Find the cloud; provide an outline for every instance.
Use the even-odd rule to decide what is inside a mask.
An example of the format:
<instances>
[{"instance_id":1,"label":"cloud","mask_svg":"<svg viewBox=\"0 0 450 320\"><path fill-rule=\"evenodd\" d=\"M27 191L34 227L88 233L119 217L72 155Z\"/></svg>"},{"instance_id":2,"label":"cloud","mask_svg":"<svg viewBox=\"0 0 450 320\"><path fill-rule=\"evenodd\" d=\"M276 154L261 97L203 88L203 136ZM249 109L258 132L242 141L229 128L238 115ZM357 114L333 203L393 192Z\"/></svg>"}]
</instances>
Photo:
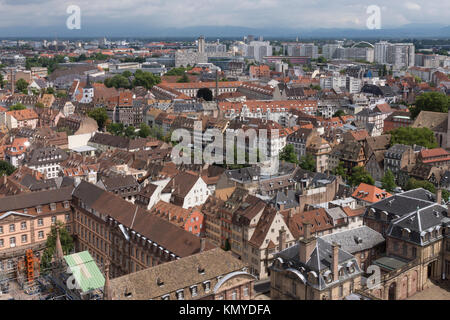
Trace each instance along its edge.
<instances>
[{"instance_id":1,"label":"cloud","mask_svg":"<svg viewBox=\"0 0 450 320\"><path fill-rule=\"evenodd\" d=\"M417 11L421 10L421 6L418 4L417 3L407 2L406 4L405 2L405 7L410 10L417 10Z\"/></svg>"},{"instance_id":2,"label":"cloud","mask_svg":"<svg viewBox=\"0 0 450 320\"><path fill-rule=\"evenodd\" d=\"M93 25L105 28L116 27L132 30L139 28L165 28L170 27L181 28L191 26L238 26L259 28L263 27L308 29L317 28L363 28L368 17L366 8L374 4L382 8L382 17L383 25L398 26L405 22L410 23L427 23L431 21L447 25L447 14L450 10L450 1L443 2L423 0L405 3L389 0L283 0L122 0L0 0L0 28L23 27L31 28L45 26L54 27L55 32L65 27L65 21L68 16L65 9L70 5L77 5L81 7L82 25Z\"/></svg>"}]
</instances>

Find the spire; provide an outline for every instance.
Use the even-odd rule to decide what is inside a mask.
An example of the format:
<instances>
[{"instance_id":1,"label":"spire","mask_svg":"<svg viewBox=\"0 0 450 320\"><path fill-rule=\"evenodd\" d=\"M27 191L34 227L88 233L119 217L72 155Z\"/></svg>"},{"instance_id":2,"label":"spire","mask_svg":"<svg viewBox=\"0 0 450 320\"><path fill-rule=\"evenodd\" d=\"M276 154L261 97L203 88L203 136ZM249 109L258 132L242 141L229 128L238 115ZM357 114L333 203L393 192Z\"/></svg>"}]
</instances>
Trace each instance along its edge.
<instances>
[{"instance_id":1,"label":"spire","mask_svg":"<svg viewBox=\"0 0 450 320\"><path fill-rule=\"evenodd\" d=\"M110 300L112 299L111 292L109 277L109 260L107 260L105 264L104 272L105 274L105 282L104 287L103 300Z\"/></svg>"},{"instance_id":2,"label":"spire","mask_svg":"<svg viewBox=\"0 0 450 320\"><path fill-rule=\"evenodd\" d=\"M88 73L87 77L86 88L92 88L92 86L90 80L90 76Z\"/></svg>"},{"instance_id":3,"label":"spire","mask_svg":"<svg viewBox=\"0 0 450 320\"><path fill-rule=\"evenodd\" d=\"M60 239L59 226L56 226L56 238L55 251L54 256L55 262L59 262L63 260L64 256L64 255Z\"/></svg>"}]
</instances>

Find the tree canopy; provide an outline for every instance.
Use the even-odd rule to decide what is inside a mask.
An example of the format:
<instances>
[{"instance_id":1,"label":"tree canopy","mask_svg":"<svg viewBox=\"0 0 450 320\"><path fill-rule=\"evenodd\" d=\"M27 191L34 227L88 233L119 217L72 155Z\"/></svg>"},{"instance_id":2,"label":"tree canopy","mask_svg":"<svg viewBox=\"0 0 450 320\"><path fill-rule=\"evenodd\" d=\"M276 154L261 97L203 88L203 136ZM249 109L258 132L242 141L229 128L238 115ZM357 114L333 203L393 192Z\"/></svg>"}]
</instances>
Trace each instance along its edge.
<instances>
[{"instance_id":1,"label":"tree canopy","mask_svg":"<svg viewBox=\"0 0 450 320\"><path fill-rule=\"evenodd\" d=\"M345 111L341 110L337 110L333 115L333 117L340 117L346 115Z\"/></svg>"},{"instance_id":2,"label":"tree canopy","mask_svg":"<svg viewBox=\"0 0 450 320\"><path fill-rule=\"evenodd\" d=\"M1 176L6 175L11 175L16 169L15 167L8 162L1 160L0 161L0 174Z\"/></svg>"},{"instance_id":3,"label":"tree canopy","mask_svg":"<svg viewBox=\"0 0 450 320\"><path fill-rule=\"evenodd\" d=\"M355 166L357 167L353 167L352 172L349 178L349 182L352 186L356 186L360 184L360 183L364 183L372 185L374 185L375 181L373 178L365 168L360 166Z\"/></svg>"},{"instance_id":4,"label":"tree canopy","mask_svg":"<svg viewBox=\"0 0 450 320\"><path fill-rule=\"evenodd\" d=\"M119 136L123 135L124 127L125 126L121 123L109 123L106 128L107 131L114 135Z\"/></svg>"},{"instance_id":5,"label":"tree canopy","mask_svg":"<svg viewBox=\"0 0 450 320\"><path fill-rule=\"evenodd\" d=\"M23 91L28 88L28 82L24 79L20 78L22 79L17 80L15 85L16 85L17 90L22 92Z\"/></svg>"},{"instance_id":6,"label":"tree canopy","mask_svg":"<svg viewBox=\"0 0 450 320\"><path fill-rule=\"evenodd\" d=\"M146 88L146 89L150 89L155 85L161 82L161 80L159 76L155 76L153 73L140 70L136 70L134 77L135 77L132 84L134 88L135 87L138 86L142 86Z\"/></svg>"},{"instance_id":7,"label":"tree canopy","mask_svg":"<svg viewBox=\"0 0 450 320\"><path fill-rule=\"evenodd\" d=\"M279 155L279 159L288 162L298 164L299 160L298 162L297 156L295 152L294 146L291 144L287 144L282 150L280 154Z\"/></svg>"},{"instance_id":8,"label":"tree canopy","mask_svg":"<svg viewBox=\"0 0 450 320\"><path fill-rule=\"evenodd\" d=\"M440 112L447 113L450 103L450 98L443 93L439 92L425 92L417 97L415 102L415 106L410 108L411 117L414 119L418 116L421 111L427 111Z\"/></svg>"},{"instance_id":9,"label":"tree canopy","mask_svg":"<svg viewBox=\"0 0 450 320\"><path fill-rule=\"evenodd\" d=\"M382 184L382 188L389 192L392 192L397 186L395 182L395 177L391 170L387 170L387 171L381 180Z\"/></svg>"},{"instance_id":10,"label":"tree canopy","mask_svg":"<svg viewBox=\"0 0 450 320\"><path fill-rule=\"evenodd\" d=\"M432 131L428 128L400 127L396 129L389 132L391 135L391 145L398 144L412 145L416 144L430 149L438 147L435 136Z\"/></svg>"},{"instance_id":11,"label":"tree canopy","mask_svg":"<svg viewBox=\"0 0 450 320\"><path fill-rule=\"evenodd\" d=\"M9 109L10 111L17 110L22 110L26 109L26 106L20 103L17 103L17 104L10 106Z\"/></svg>"},{"instance_id":12,"label":"tree canopy","mask_svg":"<svg viewBox=\"0 0 450 320\"><path fill-rule=\"evenodd\" d=\"M300 164L299 164L302 169L310 171L315 171L316 169L316 162L314 158L311 154L306 154L305 156L301 157L300 162Z\"/></svg>"},{"instance_id":13,"label":"tree canopy","mask_svg":"<svg viewBox=\"0 0 450 320\"><path fill-rule=\"evenodd\" d=\"M104 127L108 118L107 113L105 108L96 108L88 113L88 116L92 118L97 121L98 126L101 131Z\"/></svg>"},{"instance_id":14,"label":"tree canopy","mask_svg":"<svg viewBox=\"0 0 450 320\"><path fill-rule=\"evenodd\" d=\"M51 265L52 259L55 251L56 245L56 226L60 227L59 228L60 238L62 248L65 255L70 254L74 247L73 240L71 236L64 226L63 222L57 221L55 225L51 227L51 230L47 237L46 245L46 249L43 253L41 261L41 270L47 270Z\"/></svg>"},{"instance_id":15,"label":"tree canopy","mask_svg":"<svg viewBox=\"0 0 450 320\"><path fill-rule=\"evenodd\" d=\"M151 133L151 130L149 126L144 123L141 123L139 132L139 136L143 138L147 138Z\"/></svg>"}]
</instances>

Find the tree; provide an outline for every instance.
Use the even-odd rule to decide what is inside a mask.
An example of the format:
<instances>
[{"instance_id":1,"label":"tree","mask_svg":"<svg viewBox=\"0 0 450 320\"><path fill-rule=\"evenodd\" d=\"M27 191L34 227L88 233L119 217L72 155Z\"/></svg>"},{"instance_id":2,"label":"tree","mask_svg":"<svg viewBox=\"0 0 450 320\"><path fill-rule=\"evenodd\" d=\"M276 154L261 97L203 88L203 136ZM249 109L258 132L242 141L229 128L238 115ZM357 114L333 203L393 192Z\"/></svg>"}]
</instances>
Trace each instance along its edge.
<instances>
[{"instance_id":1,"label":"tree","mask_svg":"<svg viewBox=\"0 0 450 320\"><path fill-rule=\"evenodd\" d=\"M450 102L450 98L443 93L439 92L425 92L417 97L415 102L415 106L410 108L411 116L414 120L418 116L421 111L427 111L440 112L447 113L449 106Z\"/></svg>"},{"instance_id":2,"label":"tree","mask_svg":"<svg viewBox=\"0 0 450 320\"><path fill-rule=\"evenodd\" d=\"M27 89L28 85L28 82L22 78L17 81L16 82L16 86L17 90L21 92Z\"/></svg>"},{"instance_id":3,"label":"tree","mask_svg":"<svg viewBox=\"0 0 450 320\"><path fill-rule=\"evenodd\" d=\"M345 180L346 180L348 176L347 175L346 169L344 167L344 162L340 161L339 160L338 166L333 170L333 174L339 176L340 176Z\"/></svg>"},{"instance_id":4,"label":"tree","mask_svg":"<svg viewBox=\"0 0 450 320\"><path fill-rule=\"evenodd\" d=\"M416 144L430 149L438 147L435 137L433 133L430 129L425 127L423 128L401 127L396 129L389 132L391 135L391 145L398 144L412 145Z\"/></svg>"},{"instance_id":5,"label":"tree","mask_svg":"<svg viewBox=\"0 0 450 320\"><path fill-rule=\"evenodd\" d=\"M135 78L132 83L133 87L140 86L142 86L146 88L146 89L150 89L155 85L161 82L161 80L159 76L155 76L154 74L149 72L145 72L141 70L137 70L134 75Z\"/></svg>"},{"instance_id":6,"label":"tree","mask_svg":"<svg viewBox=\"0 0 450 320\"><path fill-rule=\"evenodd\" d=\"M60 227L59 228L60 240L63 251L65 255L69 254L74 248L73 240L70 234L66 229L63 223L57 220L56 225L52 226L49 234L47 235L46 248L43 253L41 261L41 270L46 270L51 266L52 258L53 258L56 246L56 226Z\"/></svg>"},{"instance_id":7,"label":"tree","mask_svg":"<svg viewBox=\"0 0 450 320\"><path fill-rule=\"evenodd\" d=\"M121 88L129 89L132 87L128 78L123 76L124 75L116 75L111 78L108 78L104 80L105 87L106 86L110 88L111 87L115 87L116 89Z\"/></svg>"},{"instance_id":8,"label":"tree","mask_svg":"<svg viewBox=\"0 0 450 320\"><path fill-rule=\"evenodd\" d=\"M151 131L149 126L144 123L141 123L139 132L139 136L143 138L147 138L150 134Z\"/></svg>"},{"instance_id":9,"label":"tree","mask_svg":"<svg viewBox=\"0 0 450 320\"><path fill-rule=\"evenodd\" d=\"M291 144L287 144L282 150L280 154L279 155L279 159L288 162L298 164L298 161L297 156L295 152L294 146Z\"/></svg>"},{"instance_id":10,"label":"tree","mask_svg":"<svg viewBox=\"0 0 450 320\"><path fill-rule=\"evenodd\" d=\"M40 109L45 108L44 104L40 102L38 102L35 104L35 108L39 108Z\"/></svg>"},{"instance_id":11,"label":"tree","mask_svg":"<svg viewBox=\"0 0 450 320\"><path fill-rule=\"evenodd\" d=\"M107 126L107 131L114 135L119 136L123 135L124 129L124 125L121 123L109 123Z\"/></svg>"},{"instance_id":12,"label":"tree","mask_svg":"<svg viewBox=\"0 0 450 320\"><path fill-rule=\"evenodd\" d=\"M208 88L202 88L197 91L197 98L202 98L206 101L212 101L213 99L213 95L212 91Z\"/></svg>"},{"instance_id":13,"label":"tree","mask_svg":"<svg viewBox=\"0 0 450 320\"><path fill-rule=\"evenodd\" d=\"M391 170L387 170L387 171L381 180L382 184L382 188L389 192L392 192L397 186L395 182L395 177Z\"/></svg>"},{"instance_id":14,"label":"tree","mask_svg":"<svg viewBox=\"0 0 450 320\"><path fill-rule=\"evenodd\" d=\"M365 168L360 166L357 166L352 169L352 172L349 179L349 183L353 186L357 186L361 183L365 183L367 184L374 185L375 182L371 175L367 172Z\"/></svg>"},{"instance_id":15,"label":"tree","mask_svg":"<svg viewBox=\"0 0 450 320\"><path fill-rule=\"evenodd\" d=\"M305 170L311 171L315 171L316 169L316 162L314 158L311 154L306 154L305 156L301 157L300 162L300 167Z\"/></svg>"},{"instance_id":16,"label":"tree","mask_svg":"<svg viewBox=\"0 0 450 320\"><path fill-rule=\"evenodd\" d=\"M344 116L346 115L345 111L341 110L337 110L333 115L333 117L339 117Z\"/></svg>"},{"instance_id":17,"label":"tree","mask_svg":"<svg viewBox=\"0 0 450 320\"><path fill-rule=\"evenodd\" d=\"M407 183L405 187L405 189L406 191L418 188L422 188L434 193L436 192L436 188L435 187L431 182L423 180L417 180L414 178L410 178Z\"/></svg>"},{"instance_id":18,"label":"tree","mask_svg":"<svg viewBox=\"0 0 450 320\"><path fill-rule=\"evenodd\" d=\"M228 238L225 240L224 251L228 251L231 250L231 246Z\"/></svg>"},{"instance_id":19,"label":"tree","mask_svg":"<svg viewBox=\"0 0 450 320\"><path fill-rule=\"evenodd\" d=\"M26 106L20 103L17 103L17 104L10 106L9 109L10 111L17 110L22 110L26 109Z\"/></svg>"},{"instance_id":20,"label":"tree","mask_svg":"<svg viewBox=\"0 0 450 320\"><path fill-rule=\"evenodd\" d=\"M129 126L125 129L124 134L125 136L129 138L133 138L135 136L135 132L136 130L134 126Z\"/></svg>"},{"instance_id":21,"label":"tree","mask_svg":"<svg viewBox=\"0 0 450 320\"><path fill-rule=\"evenodd\" d=\"M190 81L186 73L185 72L179 80L177 80L177 83L189 83Z\"/></svg>"},{"instance_id":22,"label":"tree","mask_svg":"<svg viewBox=\"0 0 450 320\"><path fill-rule=\"evenodd\" d=\"M321 56L317 59L318 64L319 63L326 63L327 61L327 59L325 57Z\"/></svg>"},{"instance_id":23,"label":"tree","mask_svg":"<svg viewBox=\"0 0 450 320\"><path fill-rule=\"evenodd\" d=\"M12 174L16 169L15 167L8 162L1 160L0 161L0 174L1 176L6 175L8 176Z\"/></svg>"},{"instance_id":24,"label":"tree","mask_svg":"<svg viewBox=\"0 0 450 320\"><path fill-rule=\"evenodd\" d=\"M2 74L0 72L0 88L3 88L4 78Z\"/></svg>"},{"instance_id":25,"label":"tree","mask_svg":"<svg viewBox=\"0 0 450 320\"><path fill-rule=\"evenodd\" d=\"M89 112L88 111L88 116L92 118L97 121L97 122L99 129L103 130L103 129L108 118L107 113L105 108L97 108L93 110Z\"/></svg>"}]
</instances>

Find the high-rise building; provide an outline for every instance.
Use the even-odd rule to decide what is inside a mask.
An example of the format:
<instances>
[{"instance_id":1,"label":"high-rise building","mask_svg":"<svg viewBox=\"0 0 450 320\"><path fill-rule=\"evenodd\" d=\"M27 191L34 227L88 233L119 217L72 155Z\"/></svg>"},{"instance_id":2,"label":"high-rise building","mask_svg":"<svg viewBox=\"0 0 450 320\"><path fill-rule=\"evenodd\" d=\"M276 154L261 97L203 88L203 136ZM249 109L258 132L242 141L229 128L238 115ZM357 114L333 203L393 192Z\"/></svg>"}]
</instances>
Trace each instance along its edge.
<instances>
[{"instance_id":1,"label":"high-rise building","mask_svg":"<svg viewBox=\"0 0 450 320\"><path fill-rule=\"evenodd\" d=\"M382 41L375 44L375 62L380 63L384 63L391 64L397 68L407 68L415 65L415 48L413 43L391 43L384 41Z\"/></svg>"},{"instance_id":2,"label":"high-rise building","mask_svg":"<svg viewBox=\"0 0 450 320\"><path fill-rule=\"evenodd\" d=\"M205 38L202 36L200 36L198 40L198 52L201 53L205 53Z\"/></svg>"},{"instance_id":3,"label":"high-rise building","mask_svg":"<svg viewBox=\"0 0 450 320\"><path fill-rule=\"evenodd\" d=\"M246 51L246 56L254 58L257 61L262 61L263 57L267 56L271 56L273 51L272 46L271 46L269 41L253 41L247 46Z\"/></svg>"}]
</instances>

